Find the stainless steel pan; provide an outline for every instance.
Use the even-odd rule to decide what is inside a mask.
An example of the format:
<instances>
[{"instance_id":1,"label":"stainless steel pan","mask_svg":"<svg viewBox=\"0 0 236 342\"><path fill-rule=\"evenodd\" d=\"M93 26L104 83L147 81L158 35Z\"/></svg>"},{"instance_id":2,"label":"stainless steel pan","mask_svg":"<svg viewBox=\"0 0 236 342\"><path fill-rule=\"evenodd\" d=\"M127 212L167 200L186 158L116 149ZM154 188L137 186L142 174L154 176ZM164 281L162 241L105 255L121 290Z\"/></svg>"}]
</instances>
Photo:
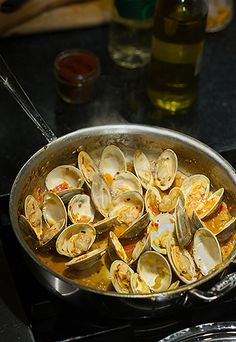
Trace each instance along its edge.
<instances>
[{"instance_id":1,"label":"stainless steel pan","mask_svg":"<svg viewBox=\"0 0 236 342\"><path fill-rule=\"evenodd\" d=\"M29 159L19 172L12 187L10 198L10 215L13 228L19 242L23 249L26 260L34 274L42 284L64 299L78 305L82 302L89 301L88 305L96 305L103 313L107 313L124 318L160 314L178 305L190 304L196 299L210 302L222 296L236 286L236 272L224 276L229 265L236 257L236 247L230 256L216 271L193 284L181 286L180 288L165 293L146 295L123 295L111 291L103 292L79 285L63 275L57 273L39 261L37 257L26 241L24 234L19 225L18 218L18 210L22 208L22 204L26 195L30 193L35 186L40 183L51 169L58 165L75 161L78 147L89 152L112 143L119 145L122 149L131 148L139 148L144 150L157 151L161 149L172 148L178 155L180 168L185 169L187 164L187 172L203 173L210 178L216 188L223 186L228 200L233 204L236 200L236 173L232 166L211 148L196 140L183 134L166 129L137 125L118 125L94 127L80 130L56 139L51 130L46 127L44 122L43 131L50 143L42 148ZM32 106L20 87L17 91L5 72L2 77L3 82L27 113L32 112Z\"/></svg>"}]
</instances>

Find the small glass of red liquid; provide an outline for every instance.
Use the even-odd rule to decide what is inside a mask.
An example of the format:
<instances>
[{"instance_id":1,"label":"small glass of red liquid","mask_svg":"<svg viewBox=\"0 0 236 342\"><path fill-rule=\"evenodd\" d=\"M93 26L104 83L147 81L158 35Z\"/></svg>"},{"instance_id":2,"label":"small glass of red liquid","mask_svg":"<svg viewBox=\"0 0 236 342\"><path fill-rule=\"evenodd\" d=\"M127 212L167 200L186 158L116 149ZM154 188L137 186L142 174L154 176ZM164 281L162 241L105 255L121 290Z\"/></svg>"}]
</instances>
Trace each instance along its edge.
<instances>
[{"instance_id":1,"label":"small glass of red liquid","mask_svg":"<svg viewBox=\"0 0 236 342\"><path fill-rule=\"evenodd\" d=\"M62 52L57 55L54 64L54 68L55 74L57 81L57 90L59 94L63 100L69 103L80 103L80 104L88 102L92 96L94 85L96 81L100 74L100 64L99 60L94 53L85 50L75 49L67 50Z\"/></svg>"}]
</instances>

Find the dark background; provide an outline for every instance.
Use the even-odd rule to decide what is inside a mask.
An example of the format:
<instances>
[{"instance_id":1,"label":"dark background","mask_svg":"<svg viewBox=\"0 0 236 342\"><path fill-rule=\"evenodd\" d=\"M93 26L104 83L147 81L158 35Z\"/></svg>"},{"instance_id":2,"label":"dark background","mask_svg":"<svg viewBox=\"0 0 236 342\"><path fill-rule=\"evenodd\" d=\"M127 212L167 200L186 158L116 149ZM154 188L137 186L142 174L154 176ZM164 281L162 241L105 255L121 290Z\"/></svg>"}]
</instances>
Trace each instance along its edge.
<instances>
[{"instance_id":1,"label":"dark background","mask_svg":"<svg viewBox=\"0 0 236 342\"><path fill-rule=\"evenodd\" d=\"M3 56L34 103L57 136L67 133L82 127L115 123L141 123L166 127L189 134L206 143L217 150L221 150L236 145L236 17L224 31L213 34L207 34L205 50L199 85L199 96L197 102L187 115L174 117L164 116L156 111L150 104L146 96L145 87L146 69L132 70L126 70L118 67L111 61L107 51L108 35L109 30L107 26L69 31L0 39L0 52ZM0 194L9 192L13 181L20 168L30 156L46 143L44 138L10 96L2 86L0 92L0 141L1 145L0 160ZM92 50L100 59L102 72L97 84L96 90L92 101L86 105L69 105L64 103L57 97L53 69L53 63L56 55L61 51L70 48L80 48Z\"/></svg>"}]
</instances>

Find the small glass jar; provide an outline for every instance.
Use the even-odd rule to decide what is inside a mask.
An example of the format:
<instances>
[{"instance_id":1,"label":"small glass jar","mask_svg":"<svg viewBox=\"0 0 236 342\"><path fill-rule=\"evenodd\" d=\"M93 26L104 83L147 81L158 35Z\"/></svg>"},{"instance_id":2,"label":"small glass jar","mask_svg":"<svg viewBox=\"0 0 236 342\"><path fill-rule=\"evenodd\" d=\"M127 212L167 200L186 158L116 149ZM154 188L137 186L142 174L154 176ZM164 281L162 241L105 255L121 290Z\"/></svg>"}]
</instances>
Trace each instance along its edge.
<instances>
[{"instance_id":1,"label":"small glass jar","mask_svg":"<svg viewBox=\"0 0 236 342\"><path fill-rule=\"evenodd\" d=\"M57 55L54 64L54 68L55 74L57 81L57 89L58 93L65 102L70 103L80 103L80 104L88 102L92 96L94 85L96 81L100 74L100 64L99 60L96 55L89 51L77 49L73 49L69 50L65 50Z\"/></svg>"},{"instance_id":2,"label":"small glass jar","mask_svg":"<svg viewBox=\"0 0 236 342\"><path fill-rule=\"evenodd\" d=\"M215 32L219 31L223 29L229 24L233 17L233 1L235 0L208 0L209 6L206 31L209 32Z\"/></svg>"}]
</instances>

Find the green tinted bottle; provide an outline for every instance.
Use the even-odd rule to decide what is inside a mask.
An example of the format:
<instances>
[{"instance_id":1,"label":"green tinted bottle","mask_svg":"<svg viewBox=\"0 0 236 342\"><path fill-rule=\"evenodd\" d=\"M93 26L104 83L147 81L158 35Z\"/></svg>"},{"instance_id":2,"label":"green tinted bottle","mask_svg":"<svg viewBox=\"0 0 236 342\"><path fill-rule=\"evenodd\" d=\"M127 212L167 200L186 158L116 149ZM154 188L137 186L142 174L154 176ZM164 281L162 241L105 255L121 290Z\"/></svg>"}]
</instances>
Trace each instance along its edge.
<instances>
[{"instance_id":1,"label":"green tinted bottle","mask_svg":"<svg viewBox=\"0 0 236 342\"><path fill-rule=\"evenodd\" d=\"M152 39L151 58L150 66L148 72L147 89L150 100L156 106L163 109L168 113L173 114L184 111L191 106L195 99L197 94L197 86L204 44L207 13L207 2L204 0L158 0L156 10L154 21L154 31Z\"/></svg>"}]
</instances>

